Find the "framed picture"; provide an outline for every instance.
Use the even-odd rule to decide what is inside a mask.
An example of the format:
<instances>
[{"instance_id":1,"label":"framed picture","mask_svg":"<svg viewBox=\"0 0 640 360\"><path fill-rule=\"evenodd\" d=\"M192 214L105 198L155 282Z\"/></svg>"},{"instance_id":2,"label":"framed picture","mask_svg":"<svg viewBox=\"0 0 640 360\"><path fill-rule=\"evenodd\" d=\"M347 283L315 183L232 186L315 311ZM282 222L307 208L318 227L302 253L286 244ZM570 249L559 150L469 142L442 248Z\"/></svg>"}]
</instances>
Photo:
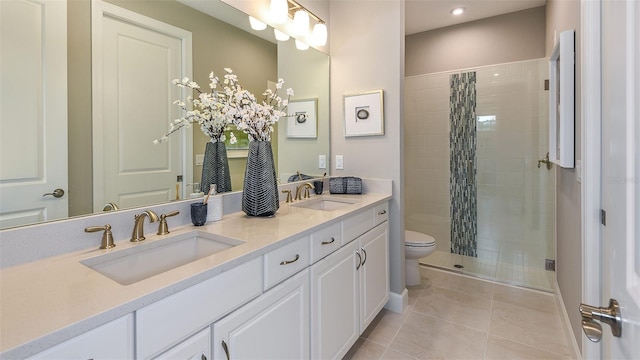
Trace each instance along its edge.
<instances>
[{"instance_id":1,"label":"framed picture","mask_svg":"<svg viewBox=\"0 0 640 360\"><path fill-rule=\"evenodd\" d=\"M288 138L317 138L317 99L308 99L304 100L297 100L289 102L287 112L288 113L287 122L286 134Z\"/></svg>"},{"instance_id":2,"label":"framed picture","mask_svg":"<svg viewBox=\"0 0 640 360\"><path fill-rule=\"evenodd\" d=\"M228 158L240 158L247 157L248 153L249 145L249 139L248 135L241 131L235 130L225 130L224 134L226 138L225 141L225 145L227 150L227 154ZM232 131L235 136L237 141L235 144L231 144L230 139L230 134Z\"/></svg>"},{"instance_id":3,"label":"framed picture","mask_svg":"<svg viewBox=\"0 0 640 360\"><path fill-rule=\"evenodd\" d=\"M383 102L383 89L369 92L344 96L345 137L380 135L384 135Z\"/></svg>"}]
</instances>

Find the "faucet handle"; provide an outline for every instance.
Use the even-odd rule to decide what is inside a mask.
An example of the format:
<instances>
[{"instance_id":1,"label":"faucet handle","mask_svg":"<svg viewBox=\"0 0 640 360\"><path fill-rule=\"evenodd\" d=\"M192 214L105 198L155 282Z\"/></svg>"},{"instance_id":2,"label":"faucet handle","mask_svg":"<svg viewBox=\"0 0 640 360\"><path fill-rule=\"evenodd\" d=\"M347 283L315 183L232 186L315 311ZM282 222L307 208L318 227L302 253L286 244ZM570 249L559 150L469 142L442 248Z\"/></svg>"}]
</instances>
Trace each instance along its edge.
<instances>
[{"instance_id":1,"label":"faucet handle","mask_svg":"<svg viewBox=\"0 0 640 360\"><path fill-rule=\"evenodd\" d=\"M167 221L166 218L169 217L174 216L179 214L179 210L176 210L165 214L161 214L160 217L160 223L158 229L157 235L165 235L171 233L168 229Z\"/></svg>"},{"instance_id":2,"label":"faucet handle","mask_svg":"<svg viewBox=\"0 0 640 360\"><path fill-rule=\"evenodd\" d=\"M94 226L85 228L85 232L93 232L104 231L102 238L102 242L100 248L101 249L108 249L112 248L116 246L114 243L113 236L111 230L111 225L107 224L103 226Z\"/></svg>"},{"instance_id":3,"label":"faucet handle","mask_svg":"<svg viewBox=\"0 0 640 360\"><path fill-rule=\"evenodd\" d=\"M292 190L288 189L286 190L282 190L282 193L286 193L287 195L286 199L286 203L289 203L293 201L291 191Z\"/></svg>"},{"instance_id":4,"label":"faucet handle","mask_svg":"<svg viewBox=\"0 0 640 360\"><path fill-rule=\"evenodd\" d=\"M304 198L310 198L310 189L313 188L313 185L307 182L307 183L304 184L304 188L305 192L304 194Z\"/></svg>"}]
</instances>

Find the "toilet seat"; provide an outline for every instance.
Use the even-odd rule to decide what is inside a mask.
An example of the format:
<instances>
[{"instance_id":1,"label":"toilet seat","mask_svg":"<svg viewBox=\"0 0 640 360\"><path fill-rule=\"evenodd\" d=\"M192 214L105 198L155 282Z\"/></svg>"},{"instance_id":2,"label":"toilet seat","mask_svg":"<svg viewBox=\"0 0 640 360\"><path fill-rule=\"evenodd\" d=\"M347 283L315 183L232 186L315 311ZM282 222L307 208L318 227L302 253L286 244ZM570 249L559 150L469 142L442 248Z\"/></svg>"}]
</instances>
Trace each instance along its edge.
<instances>
[{"instance_id":1,"label":"toilet seat","mask_svg":"<svg viewBox=\"0 0 640 360\"><path fill-rule=\"evenodd\" d=\"M432 236L414 231L409 230L405 230L405 245L412 247L432 247L436 246L436 241Z\"/></svg>"}]
</instances>

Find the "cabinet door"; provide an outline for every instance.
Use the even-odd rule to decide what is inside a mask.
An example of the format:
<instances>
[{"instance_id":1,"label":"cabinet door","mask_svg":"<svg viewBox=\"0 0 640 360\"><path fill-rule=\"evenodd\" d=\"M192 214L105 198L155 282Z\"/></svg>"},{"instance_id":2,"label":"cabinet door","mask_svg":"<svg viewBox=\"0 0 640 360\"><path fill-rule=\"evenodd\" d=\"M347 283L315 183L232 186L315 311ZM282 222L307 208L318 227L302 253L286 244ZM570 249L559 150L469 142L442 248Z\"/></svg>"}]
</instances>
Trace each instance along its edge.
<instances>
[{"instance_id":1,"label":"cabinet door","mask_svg":"<svg viewBox=\"0 0 640 360\"><path fill-rule=\"evenodd\" d=\"M157 360L176 360L180 359L187 360L204 360L211 359L211 332L210 327L208 327L184 341L168 351L155 358Z\"/></svg>"},{"instance_id":2,"label":"cabinet door","mask_svg":"<svg viewBox=\"0 0 640 360\"><path fill-rule=\"evenodd\" d=\"M30 358L31 359L133 359L133 315L129 314L67 341L42 352Z\"/></svg>"},{"instance_id":3,"label":"cabinet door","mask_svg":"<svg viewBox=\"0 0 640 360\"><path fill-rule=\"evenodd\" d=\"M363 257L361 266L359 271L360 281L360 325L361 333L367 327L387 302L389 298L389 275L388 252L388 222L384 222L359 238L360 250Z\"/></svg>"},{"instance_id":4,"label":"cabinet door","mask_svg":"<svg viewBox=\"0 0 640 360\"><path fill-rule=\"evenodd\" d=\"M215 359L309 359L309 270L306 269L214 324L213 353Z\"/></svg>"},{"instance_id":5,"label":"cabinet door","mask_svg":"<svg viewBox=\"0 0 640 360\"><path fill-rule=\"evenodd\" d=\"M358 242L354 241L320 261L311 268L311 347L312 359L341 359L356 341L359 335L358 274L357 268L360 261L355 251L359 248Z\"/></svg>"}]
</instances>

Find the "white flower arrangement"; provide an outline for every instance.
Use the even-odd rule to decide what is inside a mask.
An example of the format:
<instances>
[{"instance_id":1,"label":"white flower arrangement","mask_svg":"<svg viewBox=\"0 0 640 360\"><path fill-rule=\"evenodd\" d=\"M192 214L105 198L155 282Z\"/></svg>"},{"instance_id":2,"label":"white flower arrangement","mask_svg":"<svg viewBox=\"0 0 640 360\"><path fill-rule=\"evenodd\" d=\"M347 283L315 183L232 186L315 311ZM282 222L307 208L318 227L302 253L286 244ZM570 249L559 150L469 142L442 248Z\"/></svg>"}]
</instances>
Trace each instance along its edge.
<instances>
[{"instance_id":1,"label":"white flower arrangement","mask_svg":"<svg viewBox=\"0 0 640 360\"><path fill-rule=\"evenodd\" d=\"M211 142L226 141L224 131L228 129L230 125L234 125L238 130L248 134L251 141L270 141L273 125L282 117L287 116L285 110L293 93L292 89L286 89L287 99L283 100L276 92L283 87L284 79L279 79L275 91L268 89L263 93L264 99L262 103L258 102L253 94L239 85L237 77L230 68L225 68L223 85L220 84L219 79L212 71L209 76L211 92L202 92L198 84L186 78L173 80L173 84L184 88L188 88L198 92L198 99L187 98L193 106L193 110L189 110L184 102L178 100L173 102L183 110L184 116L171 122L169 132L160 139L153 141L159 143L168 139L168 136L184 127L189 127L194 123L198 123L203 133L211 138ZM235 137L231 131L230 136L231 145L236 142ZM220 85L222 90L217 90Z\"/></svg>"}]
</instances>

